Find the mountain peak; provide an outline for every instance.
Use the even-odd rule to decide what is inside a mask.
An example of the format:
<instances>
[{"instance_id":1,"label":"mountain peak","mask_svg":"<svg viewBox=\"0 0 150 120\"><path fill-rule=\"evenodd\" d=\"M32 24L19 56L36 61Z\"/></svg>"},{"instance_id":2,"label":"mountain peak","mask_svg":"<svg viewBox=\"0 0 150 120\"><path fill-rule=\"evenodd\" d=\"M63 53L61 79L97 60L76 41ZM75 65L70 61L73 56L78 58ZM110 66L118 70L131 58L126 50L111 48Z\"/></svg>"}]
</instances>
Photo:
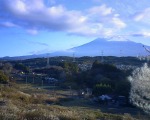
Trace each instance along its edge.
<instances>
[{"instance_id":1,"label":"mountain peak","mask_svg":"<svg viewBox=\"0 0 150 120\"><path fill-rule=\"evenodd\" d=\"M122 40L117 40L117 38L112 40L113 39L105 38L98 38L90 42L80 46L73 48L71 49L74 50L77 55L82 56L96 56L100 55L100 52L103 51L103 55L106 56L120 56L120 51L122 51L122 56L137 56L139 54L145 55L147 54L145 50L143 48L141 42L140 44L129 40L128 39L124 41ZM149 45L148 48L150 48Z\"/></svg>"},{"instance_id":2,"label":"mountain peak","mask_svg":"<svg viewBox=\"0 0 150 120\"><path fill-rule=\"evenodd\" d=\"M99 41L104 42L109 41L105 38L97 38L94 40L92 41Z\"/></svg>"}]
</instances>

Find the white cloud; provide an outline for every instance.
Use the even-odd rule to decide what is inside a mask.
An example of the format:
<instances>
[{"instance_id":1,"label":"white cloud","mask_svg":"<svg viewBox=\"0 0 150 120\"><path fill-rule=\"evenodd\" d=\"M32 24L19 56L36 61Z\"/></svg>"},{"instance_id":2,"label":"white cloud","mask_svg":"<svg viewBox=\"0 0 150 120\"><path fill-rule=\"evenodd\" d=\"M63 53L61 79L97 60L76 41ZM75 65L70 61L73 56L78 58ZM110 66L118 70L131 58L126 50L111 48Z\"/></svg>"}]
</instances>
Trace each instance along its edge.
<instances>
[{"instance_id":1,"label":"white cloud","mask_svg":"<svg viewBox=\"0 0 150 120\"><path fill-rule=\"evenodd\" d=\"M50 50L46 48L46 49L37 50L29 52L28 54L35 55L44 54L45 53L49 53L54 52Z\"/></svg>"},{"instance_id":2,"label":"white cloud","mask_svg":"<svg viewBox=\"0 0 150 120\"><path fill-rule=\"evenodd\" d=\"M35 29L28 29L27 32L28 33L32 35L34 35L38 34L38 31Z\"/></svg>"},{"instance_id":3,"label":"white cloud","mask_svg":"<svg viewBox=\"0 0 150 120\"><path fill-rule=\"evenodd\" d=\"M90 14L96 14L97 16L97 14L105 16L106 15L108 15L112 13L113 11L113 9L111 7L109 8L104 4L100 6L97 6L93 7L88 10Z\"/></svg>"},{"instance_id":4,"label":"white cloud","mask_svg":"<svg viewBox=\"0 0 150 120\"><path fill-rule=\"evenodd\" d=\"M150 37L150 30L140 30L142 31L132 32L134 33L129 33L124 35L116 35L115 38L117 36L117 38L122 38L135 37L146 37L144 38L149 37Z\"/></svg>"},{"instance_id":5,"label":"white cloud","mask_svg":"<svg viewBox=\"0 0 150 120\"><path fill-rule=\"evenodd\" d=\"M2 22L1 24L0 22L0 26L7 27L17 27L19 26L11 22Z\"/></svg>"},{"instance_id":6,"label":"white cloud","mask_svg":"<svg viewBox=\"0 0 150 120\"><path fill-rule=\"evenodd\" d=\"M146 9L138 13L136 13L135 17L134 15L134 20L138 22L142 22L150 24L150 13L149 15L150 11L150 8L146 8Z\"/></svg>"},{"instance_id":7,"label":"white cloud","mask_svg":"<svg viewBox=\"0 0 150 120\"><path fill-rule=\"evenodd\" d=\"M36 45L44 46L45 47L49 47L49 45L45 43L38 42L36 41L25 40L23 40L29 44Z\"/></svg>"},{"instance_id":8,"label":"white cloud","mask_svg":"<svg viewBox=\"0 0 150 120\"><path fill-rule=\"evenodd\" d=\"M112 23L114 23L117 28L122 28L126 27L126 25L122 20L117 17L113 17L112 19Z\"/></svg>"},{"instance_id":9,"label":"white cloud","mask_svg":"<svg viewBox=\"0 0 150 120\"><path fill-rule=\"evenodd\" d=\"M150 37L150 30L141 30L143 31L139 32L140 35L146 37Z\"/></svg>"},{"instance_id":10,"label":"white cloud","mask_svg":"<svg viewBox=\"0 0 150 120\"><path fill-rule=\"evenodd\" d=\"M117 32L126 27L126 24L119 18L119 14L115 13L114 9L110 7L108 7L104 4L99 6L95 6L86 10L81 11L73 10L66 10L68 9L61 5L57 5L48 7L44 2L44 0L1 0L1 3L3 3L3 7L2 11L6 14L2 16L4 20L7 19L15 21L13 23L23 27L28 30L27 31L28 33L33 34L37 34L39 30L43 30L58 31L63 31L68 33L69 34L74 34L86 36L96 36L94 37L111 35Z\"/></svg>"}]
</instances>

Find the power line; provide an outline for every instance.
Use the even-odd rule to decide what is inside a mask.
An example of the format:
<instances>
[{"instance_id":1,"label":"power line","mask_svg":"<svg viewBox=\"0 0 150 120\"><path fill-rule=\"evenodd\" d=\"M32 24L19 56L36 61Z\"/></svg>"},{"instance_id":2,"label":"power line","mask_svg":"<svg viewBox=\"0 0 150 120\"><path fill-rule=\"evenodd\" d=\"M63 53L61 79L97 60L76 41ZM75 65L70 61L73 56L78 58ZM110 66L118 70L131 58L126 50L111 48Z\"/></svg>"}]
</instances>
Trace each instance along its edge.
<instances>
[{"instance_id":1,"label":"power line","mask_svg":"<svg viewBox=\"0 0 150 120\"><path fill-rule=\"evenodd\" d=\"M101 62L104 62L103 54L104 55L103 49L101 52Z\"/></svg>"},{"instance_id":2,"label":"power line","mask_svg":"<svg viewBox=\"0 0 150 120\"><path fill-rule=\"evenodd\" d=\"M73 62L75 62L75 53L73 53Z\"/></svg>"},{"instance_id":3,"label":"power line","mask_svg":"<svg viewBox=\"0 0 150 120\"><path fill-rule=\"evenodd\" d=\"M47 54L47 67L49 67L50 66L49 61L49 56Z\"/></svg>"}]
</instances>

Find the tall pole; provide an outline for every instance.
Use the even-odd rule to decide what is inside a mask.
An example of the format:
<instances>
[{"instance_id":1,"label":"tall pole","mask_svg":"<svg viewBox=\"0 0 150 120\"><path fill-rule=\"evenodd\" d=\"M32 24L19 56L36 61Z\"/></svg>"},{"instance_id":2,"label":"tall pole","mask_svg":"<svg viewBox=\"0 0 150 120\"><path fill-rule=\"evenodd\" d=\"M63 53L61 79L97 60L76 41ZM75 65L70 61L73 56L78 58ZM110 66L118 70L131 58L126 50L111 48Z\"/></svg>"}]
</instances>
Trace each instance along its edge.
<instances>
[{"instance_id":1,"label":"tall pole","mask_svg":"<svg viewBox=\"0 0 150 120\"><path fill-rule=\"evenodd\" d=\"M101 52L101 62L104 62L103 55L103 49Z\"/></svg>"},{"instance_id":2,"label":"tall pole","mask_svg":"<svg viewBox=\"0 0 150 120\"><path fill-rule=\"evenodd\" d=\"M32 83L34 84L34 77L33 75L33 79Z\"/></svg>"},{"instance_id":3,"label":"tall pole","mask_svg":"<svg viewBox=\"0 0 150 120\"><path fill-rule=\"evenodd\" d=\"M42 88L43 86L43 79L42 81Z\"/></svg>"},{"instance_id":4,"label":"tall pole","mask_svg":"<svg viewBox=\"0 0 150 120\"><path fill-rule=\"evenodd\" d=\"M55 82L53 88L53 92L54 98L56 96L55 89Z\"/></svg>"},{"instance_id":5,"label":"tall pole","mask_svg":"<svg viewBox=\"0 0 150 120\"><path fill-rule=\"evenodd\" d=\"M43 87L43 81L41 76L42 84L42 89Z\"/></svg>"},{"instance_id":6,"label":"tall pole","mask_svg":"<svg viewBox=\"0 0 150 120\"><path fill-rule=\"evenodd\" d=\"M120 57L122 57L122 50L120 50Z\"/></svg>"},{"instance_id":7,"label":"tall pole","mask_svg":"<svg viewBox=\"0 0 150 120\"><path fill-rule=\"evenodd\" d=\"M73 53L73 62L75 62L75 53Z\"/></svg>"},{"instance_id":8,"label":"tall pole","mask_svg":"<svg viewBox=\"0 0 150 120\"><path fill-rule=\"evenodd\" d=\"M73 87L69 86L70 92L70 96L73 96L72 88Z\"/></svg>"},{"instance_id":9,"label":"tall pole","mask_svg":"<svg viewBox=\"0 0 150 120\"><path fill-rule=\"evenodd\" d=\"M49 67L50 66L49 62L50 60L49 59L49 55L47 53L47 62L46 67Z\"/></svg>"},{"instance_id":10,"label":"tall pole","mask_svg":"<svg viewBox=\"0 0 150 120\"><path fill-rule=\"evenodd\" d=\"M26 76L26 87L27 85L27 74Z\"/></svg>"},{"instance_id":11,"label":"tall pole","mask_svg":"<svg viewBox=\"0 0 150 120\"><path fill-rule=\"evenodd\" d=\"M49 57L47 57L47 67L49 67Z\"/></svg>"}]
</instances>

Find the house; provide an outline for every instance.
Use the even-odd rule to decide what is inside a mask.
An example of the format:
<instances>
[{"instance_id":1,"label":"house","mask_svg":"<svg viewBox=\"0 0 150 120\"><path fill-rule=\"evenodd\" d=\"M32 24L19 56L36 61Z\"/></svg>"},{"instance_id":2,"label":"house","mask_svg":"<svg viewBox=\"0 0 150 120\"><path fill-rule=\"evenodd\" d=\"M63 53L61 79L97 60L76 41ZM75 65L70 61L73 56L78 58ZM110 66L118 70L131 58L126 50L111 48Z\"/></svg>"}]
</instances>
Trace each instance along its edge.
<instances>
[{"instance_id":1,"label":"house","mask_svg":"<svg viewBox=\"0 0 150 120\"><path fill-rule=\"evenodd\" d=\"M92 96L92 89L88 88L84 89L78 91L78 96L83 97L88 97Z\"/></svg>"},{"instance_id":2,"label":"house","mask_svg":"<svg viewBox=\"0 0 150 120\"><path fill-rule=\"evenodd\" d=\"M46 83L50 84L57 83L59 81L57 79L49 77L46 77L45 80Z\"/></svg>"}]
</instances>

